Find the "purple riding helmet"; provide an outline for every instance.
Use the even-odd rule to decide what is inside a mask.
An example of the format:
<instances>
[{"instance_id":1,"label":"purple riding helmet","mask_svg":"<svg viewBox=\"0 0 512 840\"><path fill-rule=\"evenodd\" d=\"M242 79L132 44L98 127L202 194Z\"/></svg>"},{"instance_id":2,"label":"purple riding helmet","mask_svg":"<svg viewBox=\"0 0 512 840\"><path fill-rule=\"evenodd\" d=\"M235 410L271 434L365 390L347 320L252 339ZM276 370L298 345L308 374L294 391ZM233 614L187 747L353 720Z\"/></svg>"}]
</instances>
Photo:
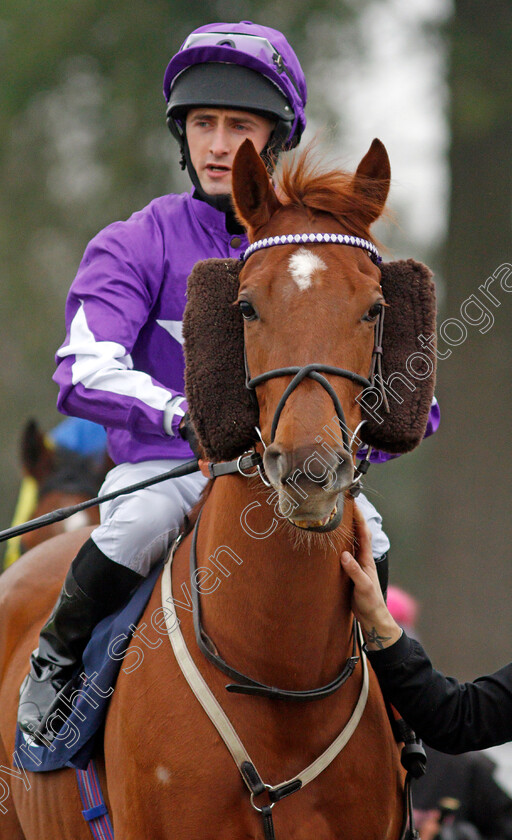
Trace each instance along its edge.
<instances>
[{"instance_id":1,"label":"purple riding helmet","mask_svg":"<svg viewBox=\"0 0 512 840\"><path fill-rule=\"evenodd\" d=\"M264 153L269 151L276 155L283 149L290 149L298 144L306 124L304 109L307 98L306 81L297 56L282 33L274 29L245 21L238 23L214 23L199 28L190 34L168 65L164 79L164 95L167 102L167 121L170 131L179 142L190 172L186 137L184 128L186 113L190 108L206 106L230 108L258 112L275 121L276 125Z\"/></svg>"}]
</instances>

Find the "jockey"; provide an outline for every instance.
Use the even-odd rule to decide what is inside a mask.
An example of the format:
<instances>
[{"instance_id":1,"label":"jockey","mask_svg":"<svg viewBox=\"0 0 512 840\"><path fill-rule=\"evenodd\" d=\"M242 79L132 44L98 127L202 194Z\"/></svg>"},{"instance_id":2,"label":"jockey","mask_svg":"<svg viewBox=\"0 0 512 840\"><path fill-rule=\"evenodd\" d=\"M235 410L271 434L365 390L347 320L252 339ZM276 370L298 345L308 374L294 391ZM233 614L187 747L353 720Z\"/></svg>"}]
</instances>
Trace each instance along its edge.
<instances>
[{"instance_id":1,"label":"jockey","mask_svg":"<svg viewBox=\"0 0 512 840\"><path fill-rule=\"evenodd\" d=\"M102 488L102 495L165 472L192 457L185 430L184 363L181 330L188 276L196 262L207 258L238 258L249 245L246 235L230 205L231 169L236 150L249 137L270 169L279 152L298 145L305 126L306 82L299 61L283 34L273 29L245 21L234 24L210 24L193 31L167 66L164 82L168 127L180 146L182 168L186 167L194 188L190 193L160 196L127 220L109 225L89 243L66 302L66 340L57 353L58 410L99 423L107 429L109 454L116 465L109 473ZM199 472L120 497L101 506L101 522L73 560L54 610L41 632L38 649L31 656L30 671L21 688L18 722L23 731L52 738L45 725L50 713L58 709L59 695L76 673L91 632L99 620L117 609L170 545L187 513L197 501L207 480ZM390 547L378 513L368 501L358 496L374 535L374 552L378 558Z\"/></svg>"}]
</instances>

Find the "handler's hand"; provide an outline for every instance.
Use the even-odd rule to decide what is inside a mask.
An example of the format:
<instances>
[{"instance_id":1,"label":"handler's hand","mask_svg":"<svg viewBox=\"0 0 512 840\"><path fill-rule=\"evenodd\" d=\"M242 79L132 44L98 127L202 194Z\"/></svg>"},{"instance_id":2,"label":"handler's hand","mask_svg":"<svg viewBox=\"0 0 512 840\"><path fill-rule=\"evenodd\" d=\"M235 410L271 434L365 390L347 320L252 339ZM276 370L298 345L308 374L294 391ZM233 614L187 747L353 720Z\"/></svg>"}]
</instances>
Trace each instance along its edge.
<instances>
[{"instance_id":1,"label":"handler's hand","mask_svg":"<svg viewBox=\"0 0 512 840\"><path fill-rule=\"evenodd\" d=\"M371 548L371 534L362 514L355 504L354 509L354 519L357 550L357 562L348 551L342 552L341 563L344 570L353 581L354 587L352 598L352 608L355 615L362 627L368 649L377 650L390 646L400 638L402 631L396 623L389 612L383 597Z\"/></svg>"}]
</instances>

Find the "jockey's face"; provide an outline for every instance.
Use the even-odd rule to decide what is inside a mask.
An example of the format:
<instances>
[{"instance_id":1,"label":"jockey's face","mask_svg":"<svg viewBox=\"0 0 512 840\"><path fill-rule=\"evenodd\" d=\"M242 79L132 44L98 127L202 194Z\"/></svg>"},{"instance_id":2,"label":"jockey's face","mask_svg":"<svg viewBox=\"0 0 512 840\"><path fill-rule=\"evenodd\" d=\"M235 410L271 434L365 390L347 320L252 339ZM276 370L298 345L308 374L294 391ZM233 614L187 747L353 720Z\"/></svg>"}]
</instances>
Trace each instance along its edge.
<instances>
[{"instance_id":1,"label":"jockey's face","mask_svg":"<svg viewBox=\"0 0 512 840\"><path fill-rule=\"evenodd\" d=\"M231 194L231 167L238 148L246 138L250 138L259 154L264 148L274 127L274 123L265 117L246 111L205 107L192 109L188 113L186 119L186 134L192 163L204 191L209 195Z\"/></svg>"}]
</instances>

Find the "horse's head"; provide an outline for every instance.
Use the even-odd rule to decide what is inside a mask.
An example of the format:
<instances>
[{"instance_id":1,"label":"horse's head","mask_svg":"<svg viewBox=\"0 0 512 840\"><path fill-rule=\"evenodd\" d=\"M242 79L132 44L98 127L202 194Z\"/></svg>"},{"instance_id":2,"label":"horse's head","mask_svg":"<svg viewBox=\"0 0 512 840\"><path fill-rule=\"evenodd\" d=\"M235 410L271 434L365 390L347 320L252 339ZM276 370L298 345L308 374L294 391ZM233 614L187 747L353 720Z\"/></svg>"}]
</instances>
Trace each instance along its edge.
<instances>
[{"instance_id":1,"label":"horse's head","mask_svg":"<svg viewBox=\"0 0 512 840\"><path fill-rule=\"evenodd\" d=\"M309 240L291 244L277 244L251 253L241 273L237 304L243 316L248 379L254 384L258 400L261 435L265 443L264 464L266 475L279 495L282 513L294 506L291 521L300 527L330 530L338 525L343 511L343 495L353 483L356 444L350 439L361 422L361 407L355 398L361 393L370 370L375 340L375 326L384 302L380 281L380 271L364 246ZM248 231L251 242L295 234L325 234L352 235L368 243L370 226L382 213L389 188L390 168L386 150L380 141L375 140L352 178L341 172L320 173L308 172L304 157L294 170L285 172L279 199L251 142L247 140L238 151L233 168L233 195L238 213ZM318 369L297 377L283 404L283 393L294 378L293 372L280 369L303 368L315 364Z\"/></svg>"},{"instance_id":2,"label":"horse's head","mask_svg":"<svg viewBox=\"0 0 512 840\"><path fill-rule=\"evenodd\" d=\"M429 268L412 260L377 264L376 249L369 237L370 226L381 213L388 193L390 173L386 150L376 140L352 177L342 172L314 173L303 155L295 168L284 172L278 198L251 143L241 145L233 166L235 203L252 241L244 263L234 259L210 259L198 263L189 277L183 327L186 361L186 390L190 414L206 457L215 462L235 459L258 443L257 426L266 446L264 461L266 472L279 497L282 515L302 527L332 530L341 519L344 494L353 482L356 433L363 443L392 454L409 452L421 442L426 429L435 384L435 289ZM371 367L376 387L366 388ZM385 299L385 323L379 312ZM285 239L300 234L299 241Z\"/></svg>"}]
</instances>

